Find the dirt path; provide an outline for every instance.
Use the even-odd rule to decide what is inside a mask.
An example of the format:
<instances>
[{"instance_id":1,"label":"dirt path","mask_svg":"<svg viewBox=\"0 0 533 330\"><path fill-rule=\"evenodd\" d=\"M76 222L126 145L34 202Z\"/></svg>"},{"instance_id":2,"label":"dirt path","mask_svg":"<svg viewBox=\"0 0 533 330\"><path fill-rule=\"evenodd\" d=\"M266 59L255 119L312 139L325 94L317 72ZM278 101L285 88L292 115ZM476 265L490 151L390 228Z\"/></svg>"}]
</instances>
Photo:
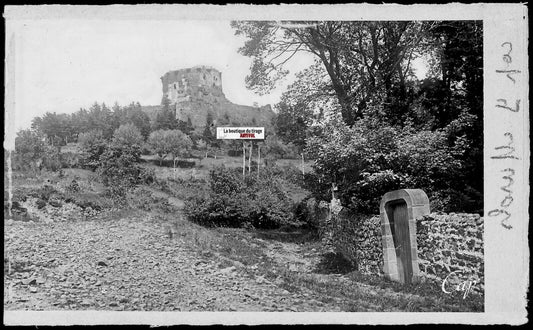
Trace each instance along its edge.
<instances>
[{"instance_id":1,"label":"dirt path","mask_svg":"<svg viewBox=\"0 0 533 330\"><path fill-rule=\"evenodd\" d=\"M4 306L6 310L126 310L185 311L340 311L340 307L333 302L326 304L313 298L310 292L292 293L259 276L250 276L250 269L224 265L211 256L203 256L202 252L178 239L169 240L165 233L164 225L150 218L128 217L123 219L111 221L59 222L50 223L12 222L6 225L4 230L10 265L5 263L4 278Z\"/></svg>"}]
</instances>

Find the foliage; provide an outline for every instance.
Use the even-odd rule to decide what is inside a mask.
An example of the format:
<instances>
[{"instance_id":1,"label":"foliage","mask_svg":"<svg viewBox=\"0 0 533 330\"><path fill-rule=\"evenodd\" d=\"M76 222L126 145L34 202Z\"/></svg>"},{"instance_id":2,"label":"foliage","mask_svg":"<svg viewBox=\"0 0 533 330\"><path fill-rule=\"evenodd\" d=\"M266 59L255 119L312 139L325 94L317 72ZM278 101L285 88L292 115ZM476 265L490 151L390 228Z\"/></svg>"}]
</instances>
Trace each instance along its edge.
<instances>
[{"instance_id":1,"label":"foliage","mask_svg":"<svg viewBox=\"0 0 533 330\"><path fill-rule=\"evenodd\" d=\"M383 92L388 100L397 90L403 93L407 88L406 82L411 73L410 64L415 54L423 45L427 31L433 28L434 23L401 21L359 22L328 21L305 24L301 22L286 22L282 24L272 21L240 21L231 23L237 35L244 35L247 39L244 45L239 51L244 55L252 58L251 74L246 78L247 86L261 93L269 92L279 80L288 74L283 65L299 52L306 52L314 55L322 64L330 79L330 84L340 106L343 119L348 125L352 125L356 119L361 117L363 110Z\"/></svg>"},{"instance_id":2,"label":"foliage","mask_svg":"<svg viewBox=\"0 0 533 330\"><path fill-rule=\"evenodd\" d=\"M388 191L404 188L421 188L430 194L450 188L454 177L460 173L461 165L457 158L462 150L446 147L446 134L442 131L417 131L409 127L400 128L380 125L378 120L362 119L355 122L354 127L348 127L341 122L329 122L324 128L329 134L309 139L308 151L316 156L315 167L314 193L317 198L326 199L328 195L323 193L333 184L337 184L339 197L343 204L363 213L377 213L381 196ZM318 185L316 179L320 179Z\"/></svg>"},{"instance_id":3,"label":"foliage","mask_svg":"<svg viewBox=\"0 0 533 330\"><path fill-rule=\"evenodd\" d=\"M97 173L102 182L107 188L111 196L118 197L124 197L127 191L136 185L139 181L142 169L138 164L138 157L133 149L125 146L111 145L100 157L99 162L99 166L97 169Z\"/></svg>"},{"instance_id":4,"label":"foliage","mask_svg":"<svg viewBox=\"0 0 533 330\"><path fill-rule=\"evenodd\" d=\"M19 131L15 139L15 159L14 163L19 167L23 168L29 165L33 167L37 167L41 160L45 152L46 146L44 139L44 135L37 131L28 129Z\"/></svg>"},{"instance_id":5,"label":"foliage","mask_svg":"<svg viewBox=\"0 0 533 330\"><path fill-rule=\"evenodd\" d=\"M206 118L206 124L203 131L202 135L202 139L206 142L208 146L210 146L217 143L215 134L214 134L212 130L213 124L213 116L211 112L208 112Z\"/></svg>"},{"instance_id":6,"label":"foliage","mask_svg":"<svg viewBox=\"0 0 533 330\"><path fill-rule=\"evenodd\" d=\"M192 141L187 135L182 132L178 130L157 130L159 131L152 132L149 137L148 143L152 149L159 157L161 166L163 160L169 155L171 154L174 161L177 157L182 156L190 150L192 146Z\"/></svg>"},{"instance_id":7,"label":"foliage","mask_svg":"<svg viewBox=\"0 0 533 330\"><path fill-rule=\"evenodd\" d=\"M69 115L65 114L59 114L47 112L41 117L37 117L32 120L32 128L41 132L47 137L48 141L51 145L58 146L66 145L69 139L74 133L71 123Z\"/></svg>"},{"instance_id":8,"label":"foliage","mask_svg":"<svg viewBox=\"0 0 533 330\"><path fill-rule=\"evenodd\" d=\"M142 111L141 106L138 102L136 103L133 102L129 105L121 108L117 103L113 107L113 112L115 129L121 125L128 124L132 124L136 126L140 131L144 139L146 139L150 133L151 130L150 119L146 113Z\"/></svg>"},{"instance_id":9,"label":"foliage","mask_svg":"<svg viewBox=\"0 0 533 330\"><path fill-rule=\"evenodd\" d=\"M133 124L124 124L119 127L113 134L112 144L121 147L128 147L136 149L141 150L144 140L142 135L139 129Z\"/></svg>"},{"instance_id":10,"label":"foliage","mask_svg":"<svg viewBox=\"0 0 533 330\"><path fill-rule=\"evenodd\" d=\"M143 169L139 166L141 145L143 141L142 135L135 125L131 124L126 124L119 127L115 132L110 146L105 150L99 158L97 172L104 185L106 186L111 196L119 198L125 197L127 191L139 183L143 173Z\"/></svg>"},{"instance_id":11,"label":"foliage","mask_svg":"<svg viewBox=\"0 0 533 330\"><path fill-rule=\"evenodd\" d=\"M62 169L63 168L74 168L79 166L80 162L80 158L78 154L73 152L68 151L70 152L63 152L59 155Z\"/></svg>"},{"instance_id":12,"label":"foliage","mask_svg":"<svg viewBox=\"0 0 533 330\"><path fill-rule=\"evenodd\" d=\"M267 173L258 179L254 176L243 179L237 171L221 168L216 168L210 172L210 186L211 190L209 196L205 197L194 198L186 202L186 212L190 219L201 224L211 226L217 226L240 227L249 224L258 228L276 228L291 221L292 217L290 200L281 188L283 183L280 179Z\"/></svg>"},{"instance_id":13,"label":"foliage","mask_svg":"<svg viewBox=\"0 0 533 330\"><path fill-rule=\"evenodd\" d=\"M292 144L290 145L285 144L282 140L275 135L268 135L266 138L264 143L261 149L262 156L265 160L266 166L271 166L275 165L276 160L287 157L288 156L292 156L293 153L291 149Z\"/></svg>"},{"instance_id":14,"label":"foliage","mask_svg":"<svg viewBox=\"0 0 533 330\"><path fill-rule=\"evenodd\" d=\"M48 144L45 148L45 152L43 156L42 167L50 171L54 172L59 170L62 168L61 155L57 147L52 146Z\"/></svg>"},{"instance_id":15,"label":"foliage","mask_svg":"<svg viewBox=\"0 0 533 330\"><path fill-rule=\"evenodd\" d=\"M172 107L170 100L166 95L164 95L161 102L162 108L157 114L155 120L153 124L152 131L161 130L169 130L176 129L178 124L176 117L175 111Z\"/></svg>"},{"instance_id":16,"label":"foliage","mask_svg":"<svg viewBox=\"0 0 533 330\"><path fill-rule=\"evenodd\" d=\"M106 149L108 143L104 138L102 131L98 130L95 130L84 133L80 133L78 140L78 146L81 153L81 157L80 161L82 166L90 169L94 171L99 165L100 156L103 154Z\"/></svg>"},{"instance_id":17,"label":"foliage","mask_svg":"<svg viewBox=\"0 0 533 330\"><path fill-rule=\"evenodd\" d=\"M283 95L277 107L278 115L274 122L276 134L285 142L293 142L300 150L305 147L307 158L316 158L315 174L307 176L306 186L311 188L317 198L329 198L332 183L338 184L343 204L365 212L374 212L380 195L388 190L408 187L425 189L438 209L477 212L483 209L482 90L482 26L480 22L314 22L310 25L299 22L232 22L237 35L247 37L240 53L253 59L246 86L260 93L268 91L288 73L284 68L285 63L302 51L314 54L316 63L298 74L296 80ZM414 59L423 59L428 62L430 69L424 80L415 76L412 65Z\"/></svg>"}]
</instances>

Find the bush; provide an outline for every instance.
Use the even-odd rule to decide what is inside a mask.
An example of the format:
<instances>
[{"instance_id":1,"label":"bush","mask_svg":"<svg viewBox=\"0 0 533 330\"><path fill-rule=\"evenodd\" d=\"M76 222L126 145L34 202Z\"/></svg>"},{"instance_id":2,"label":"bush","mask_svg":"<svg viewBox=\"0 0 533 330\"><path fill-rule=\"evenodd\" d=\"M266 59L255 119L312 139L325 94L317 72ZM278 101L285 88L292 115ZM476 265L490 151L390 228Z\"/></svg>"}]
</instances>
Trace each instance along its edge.
<instances>
[{"instance_id":1,"label":"bush","mask_svg":"<svg viewBox=\"0 0 533 330\"><path fill-rule=\"evenodd\" d=\"M15 153L13 159L14 169L22 169L37 168L45 152L46 145L44 136L42 133L31 130L19 130L15 139Z\"/></svg>"},{"instance_id":2,"label":"bush","mask_svg":"<svg viewBox=\"0 0 533 330\"><path fill-rule=\"evenodd\" d=\"M45 148L45 152L42 158L41 169L43 168L49 171L55 172L61 169L61 165L60 156L58 151L56 147L47 145Z\"/></svg>"},{"instance_id":3,"label":"bush","mask_svg":"<svg viewBox=\"0 0 533 330\"><path fill-rule=\"evenodd\" d=\"M156 177L155 170L150 168L142 168L139 175L139 183L147 184L149 185L155 182L156 182Z\"/></svg>"},{"instance_id":4,"label":"bush","mask_svg":"<svg viewBox=\"0 0 533 330\"><path fill-rule=\"evenodd\" d=\"M79 155L75 153L71 152L64 152L59 155L60 157L61 168L74 168L78 167L80 162Z\"/></svg>"},{"instance_id":5,"label":"bush","mask_svg":"<svg viewBox=\"0 0 533 330\"><path fill-rule=\"evenodd\" d=\"M103 134L101 130L94 130L84 133L80 133L78 137L79 146L81 153L80 160L80 164L83 168L87 168L93 171L99 166L100 157L105 151L108 143L104 138Z\"/></svg>"},{"instance_id":6,"label":"bush","mask_svg":"<svg viewBox=\"0 0 533 330\"><path fill-rule=\"evenodd\" d=\"M138 154L135 149L123 146L117 146L113 145L106 150L101 156L99 161L101 165L97 168L97 172L102 182L107 188L108 194L114 197L124 197L127 191L139 183L142 171L142 169L137 162L138 158Z\"/></svg>"},{"instance_id":7,"label":"bush","mask_svg":"<svg viewBox=\"0 0 533 330\"><path fill-rule=\"evenodd\" d=\"M152 192L144 188L139 187L132 191L127 196L127 203L132 207L140 209L144 211L148 211L159 210L168 213L177 211L171 206L167 198L154 196Z\"/></svg>"},{"instance_id":8,"label":"bush","mask_svg":"<svg viewBox=\"0 0 533 330\"><path fill-rule=\"evenodd\" d=\"M241 151L243 150L233 150L231 149L227 151L227 155L231 157L238 157L236 156L242 157L243 152Z\"/></svg>"},{"instance_id":9,"label":"bush","mask_svg":"<svg viewBox=\"0 0 533 330\"><path fill-rule=\"evenodd\" d=\"M211 226L241 227L247 225L252 225L257 228L276 228L282 225L290 223L293 219L291 201L281 188L283 183L281 179L266 173L259 180L255 176L248 177L244 181L238 170L233 170L222 168L216 168L210 172L210 185L211 191L207 197L196 197L187 201L185 211L190 220L204 225Z\"/></svg>"},{"instance_id":10,"label":"bush","mask_svg":"<svg viewBox=\"0 0 533 330\"><path fill-rule=\"evenodd\" d=\"M462 165L458 158L463 152L460 147L449 146L446 134L443 130L428 131L424 130L416 130L409 126L401 128L384 124L371 118L364 118L355 122L352 128L341 123L331 122L324 127L325 135L309 138L307 152L315 158L315 177L310 177L309 185L316 198L327 200L331 199L323 193L330 189L333 181L337 186L339 197L344 205L364 214L378 213L380 199L387 191L409 188L421 188L429 194L440 192L440 196L451 189L460 191L461 181ZM468 196L455 196L453 200L441 199L442 208L449 209L455 206L463 208L468 205ZM479 198L475 193L470 197Z\"/></svg>"}]
</instances>

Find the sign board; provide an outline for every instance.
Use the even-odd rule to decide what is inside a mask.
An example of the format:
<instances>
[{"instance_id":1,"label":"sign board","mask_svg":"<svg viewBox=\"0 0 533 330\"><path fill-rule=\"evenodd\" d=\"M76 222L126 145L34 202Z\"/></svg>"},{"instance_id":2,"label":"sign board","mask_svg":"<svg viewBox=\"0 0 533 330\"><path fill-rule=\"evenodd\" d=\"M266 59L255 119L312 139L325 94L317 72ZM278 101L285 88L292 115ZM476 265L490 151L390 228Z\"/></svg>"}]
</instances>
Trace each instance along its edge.
<instances>
[{"instance_id":1,"label":"sign board","mask_svg":"<svg viewBox=\"0 0 533 330\"><path fill-rule=\"evenodd\" d=\"M260 140L264 139L265 132L264 127L217 127L217 139L252 139Z\"/></svg>"}]
</instances>

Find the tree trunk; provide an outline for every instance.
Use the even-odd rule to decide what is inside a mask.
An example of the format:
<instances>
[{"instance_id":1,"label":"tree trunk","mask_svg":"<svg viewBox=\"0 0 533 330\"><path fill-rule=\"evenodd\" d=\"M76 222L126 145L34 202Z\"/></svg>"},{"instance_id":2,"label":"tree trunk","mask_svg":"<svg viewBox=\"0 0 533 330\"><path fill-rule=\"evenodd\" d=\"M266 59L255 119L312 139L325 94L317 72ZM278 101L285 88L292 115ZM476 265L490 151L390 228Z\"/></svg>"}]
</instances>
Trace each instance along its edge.
<instances>
[{"instance_id":1,"label":"tree trunk","mask_svg":"<svg viewBox=\"0 0 533 330\"><path fill-rule=\"evenodd\" d=\"M243 140L243 180L245 176L245 165L246 161L245 152L246 151L245 147L245 143Z\"/></svg>"},{"instance_id":2,"label":"tree trunk","mask_svg":"<svg viewBox=\"0 0 533 330\"><path fill-rule=\"evenodd\" d=\"M344 121L348 126L352 126L355 121L355 119L349 99L350 99L344 85L340 79L337 75L333 67L333 64L328 61L324 53L322 53L320 57L331 79L332 85L338 99L339 103L341 107L341 111L342 117Z\"/></svg>"},{"instance_id":3,"label":"tree trunk","mask_svg":"<svg viewBox=\"0 0 533 330\"><path fill-rule=\"evenodd\" d=\"M176 178L176 158L173 158L173 174L175 180Z\"/></svg>"},{"instance_id":4,"label":"tree trunk","mask_svg":"<svg viewBox=\"0 0 533 330\"><path fill-rule=\"evenodd\" d=\"M303 151L301 155L302 157L302 161L301 165L302 175L305 175L304 166L304 154Z\"/></svg>"},{"instance_id":5,"label":"tree trunk","mask_svg":"<svg viewBox=\"0 0 533 330\"><path fill-rule=\"evenodd\" d=\"M257 169L258 167L257 176L259 179L260 165L260 144L258 147L258 162Z\"/></svg>"},{"instance_id":6,"label":"tree trunk","mask_svg":"<svg viewBox=\"0 0 533 330\"><path fill-rule=\"evenodd\" d=\"M253 142L250 142L250 152L249 157L248 168L248 172L251 173L251 164L253 149L252 150L253 146Z\"/></svg>"}]
</instances>

